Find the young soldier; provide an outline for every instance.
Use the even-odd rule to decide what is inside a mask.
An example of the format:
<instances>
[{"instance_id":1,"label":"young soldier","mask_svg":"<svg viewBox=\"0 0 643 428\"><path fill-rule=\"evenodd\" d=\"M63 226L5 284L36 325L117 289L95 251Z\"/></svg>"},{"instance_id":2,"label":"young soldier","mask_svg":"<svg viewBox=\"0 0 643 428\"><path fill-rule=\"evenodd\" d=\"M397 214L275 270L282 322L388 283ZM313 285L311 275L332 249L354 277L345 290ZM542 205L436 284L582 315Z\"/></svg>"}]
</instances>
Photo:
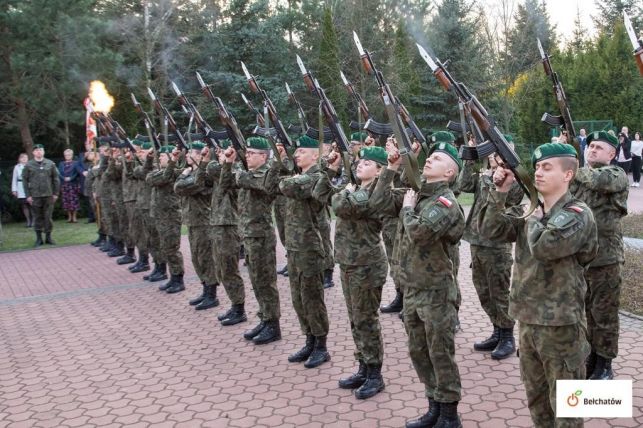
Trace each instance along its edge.
<instances>
[{"instance_id":1,"label":"young soldier","mask_svg":"<svg viewBox=\"0 0 643 428\"><path fill-rule=\"evenodd\" d=\"M184 290L184 266L182 254L180 250L181 230L181 215L180 198L174 191L174 184L178 175L175 169L180 153L173 145L161 147L159 157L159 169L148 174L145 181L154 188L152 196L151 210L150 215L155 220L160 239L160 247L162 259L167 261L171 276L169 282L159 286L159 290L172 294ZM165 262L159 271L165 273Z\"/></svg>"},{"instance_id":2,"label":"young soldier","mask_svg":"<svg viewBox=\"0 0 643 428\"><path fill-rule=\"evenodd\" d=\"M137 197L139 190L138 182L133 176L133 169L138 160L135 153L128 150L124 153L122 161L122 180L123 208L122 212L124 216L121 220L124 225L123 230L123 239L126 250L126 254L117 260L117 264L130 264L136 262L136 256L135 252L136 242L136 232L135 228L140 226L136 224L135 215L135 208ZM133 145L139 152L142 141L134 139Z\"/></svg>"},{"instance_id":3,"label":"young soldier","mask_svg":"<svg viewBox=\"0 0 643 428\"><path fill-rule=\"evenodd\" d=\"M556 379L584 379L584 362L590 350L586 337L584 301L586 288L583 272L598 251L596 224L588 205L570 195L569 188L578 167L575 148L569 144L550 143L539 146L531 157L535 170L535 186L543 198L543 211L539 208L527 218L520 218L505 212L506 197L515 179L510 170L498 167L494 173L495 190L490 190L487 202L480 215L480 231L486 238L504 242L516 242L512 284L508 313L519 322L521 376L525 386L531 417L536 427L566 426L583 427L582 419L566 419L563 423L555 418Z\"/></svg>"},{"instance_id":4,"label":"young soldier","mask_svg":"<svg viewBox=\"0 0 643 428\"><path fill-rule=\"evenodd\" d=\"M327 349L326 342L329 326L323 288L323 274L324 248L319 223L323 215L324 206L311 196L316 183L322 177L318 166L319 150L319 142L305 135L296 142L297 148L294 155L296 165L302 172L293 176L283 178L279 184L279 191L288 198L286 203L285 232L289 277L293 304L303 333L307 336L304 348L287 357L290 362L304 362L306 368L316 367L331 359Z\"/></svg>"},{"instance_id":5,"label":"young soldier","mask_svg":"<svg viewBox=\"0 0 643 428\"><path fill-rule=\"evenodd\" d=\"M101 156L99 163L98 175L101 177L97 195L100 201L101 209L101 218L102 222L105 226L107 238L103 245L99 249L103 252L108 252L115 248L116 242L116 238L118 235L118 223L112 221L114 217L112 213L114 209L112 202L112 193L111 188L113 184L107 175L107 170L112 154L110 142L107 137L99 137L100 144Z\"/></svg>"},{"instance_id":6,"label":"young soldier","mask_svg":"<svg viewBox=\"0 0 643 428\"><path fill-rule=\"evenodd\" d=\"M195 141L191 143L186 159L187 166L178 177L174 185L174 192L183 199L182 223L188 227L188 237L191 253L192 262L196 273L203 287L203 299L196 305L195 310L202 310L218 306L219 302L216 296L216 288L218 284L215 267L212 262L212 242L209 235L209 220L211 212L211 197L212 187L204 185L204 180L197 180L195 176L202 159L201 153L205 146L201 141Z\"/></svg>"},{"instance_id":7,"label":"young soldier","mask_svg":"<svg viewBox=\"0 0 643 428\"><path fill-rule=\"evenodd\" d=\"M34 228L36 235L35 247L43 245L42 232L45 231L45 243L53 245L55 244L51 237L53 226L52 220L53 206L57 199L60 189L60 180L56 166L51 160L44 158L45 152L43 144L35 144L32 151L33 159L29 160L25 166L22 173L22 177L26 200L32 206L34 214Z\"/></svg>"},{"instance_id":8,"label":"young soldier","mask_svg":"<svg viewBox=\"0 0 643 428\"><path fill-rule=\"evenodd\" d=\"M151 152L152 143L144 140L144 137L137 136L140 142L140 149L137 153L138 163L133 169L131 174L136 186L136 193L135 212L132 225L136 244L139 254L137 263L127 268L133 273L136 273L150 270L149 261L149 254L151 251L157 263L159 257L158 250L159 245L158 232L153 237L149 232L149 214L151 194L151 187L145 181L146 176L152 169L152 156L149 156Z\"/></svg>"},{"instance_id":9,"label":"young soldier","mask_svg":"<svg viewBox=\"0 0 643 428\"><path fill-rule=\"evenodd\" d=\"M225 161L221 175L220 185L222 189L237 188L238 192L240 231L245 249L245 258L253 290L259 306L259 325L244 333L244 338L258 345L272 342L281 339L279 293L277 287L276 260L276 239L272 221L271 208L278 182L275 175L267 175L270 146L268 141L261 137L249 137L247 141L246 156L248 171L238 171L234 174L232 168L237 156L236 150L229 148L225 151Z\"/></svg>"},{"instance_id":10,"label":"young soldier","mask_svg":"<svg viewBox=\"0 0 643 428\"><path fill-rule=\"evenodd\" d=\"M609 164L616 155L619 140L604 131L591 133L587 139L587 166L579 170L570 188L571 193L590 207L597 225L599 245L598 255L591 263L585 275L588 288L585 299L585 306L588 330L588 338L592 349L587 362L586 375L588 379L613 379L611 360L617 356L619 331L619 308L621 279L621 268L624 261L624 253L621 224L621 218L627 215L628 179L623 169Z\"/></svg>"},{"instance_id":11,"label":"young soldier","mask_svg":"<svg viewBox=\"0 0 643 428\"><path fill-rule=\"evenodd\" d=\"M360 186L349 184L342 189L333 187L331 182L338 173L341 163L341 156L336 152L328 158L328 173L318 181L312 195L323 204L331 200L333 209L337 217L335 237L335 257L340 266L342 288L346 302L351 330L356 348L355 355L360 367L356 373L339 381L339 388L354 389L356 398L365 399L374 396L385 388L381 372L383 357L383 344L378 314L382 291L388 272L386 255L381 237L382 225L382 215L368 202L381 169L387 162L387 152L381 147L364 147L360 152L356 175L360 182Z\"/></svg>"},{"instance_id":12,"label":"young soldier","mask_svg":"<svg viewBox=\"0 0 643 428\"><path fill-rule=\"evenodd\" d=\"M474 349L478 351L491 351L491 357L498 360L506 358L515 353L515 344L513 330L515 321L508 315L509 295L512 260L512 249L509 243L486 239L479 234L479 221L481 210L488 197L489 192L495 188L492 178L493 173L498 166L498 158L493 154L486 159L487 166L480 172L476 172L476 161L466 161L460 179L460 188L463 192L474 193L474 201L466 221L466 226L463 239L470 243L472 264L472 279L482 307L493 324L493 332L489 338L483 341L474 343ZM511 188L507 197L505 207L513 207L520 204L524 194L517 182ZM476 143L470 142L471 147Z\"/></svg>"},{"instance_id":13,"label":"young soldier","mask_svg":"<svg viewBox=\"0 0 643 428\"><path fill-rule=\"evenodd\" d=\"M125 255L124 246L124 238L126 231L126 218L123 197L122 179L123 173L122 158L122 154L117 142L112 142L111 155L108 159L107 168L104 174L108 191L110 195L111 206L109 212L112 229L113 245L111 250L106 254L110 257L119 257Z\"/></svg>"},{"instance_id":14,"label":"young soldier","mask_svg":"<svg viewBox=\"0 0 643 428\"><path fill-rule=\"evenodd\" d=\"M411 359L421 381L424 385L429 404L429 411L420 418L406 422L406 428L433 427L461 427L457 406L461 396L460 378L455 359L455 345L454 340L457 317L458 290L454 276L453 263L450 257L451 249L461 238L464 228L464 216L449 185L456 180L462 165L454 146L446 143L432 145L422 173L423 180L419 192L410 190L405 193L391 186L396 171L401 163L401 158L395 149L389 156L389 166L381 174L373 195L374 203L384 214L393 215L399 211L401 225L398 229L399 255L398 259L400 282L403 286L403 308L405 326L409 337L409 351Z\"/></svg>"}]
</instances>

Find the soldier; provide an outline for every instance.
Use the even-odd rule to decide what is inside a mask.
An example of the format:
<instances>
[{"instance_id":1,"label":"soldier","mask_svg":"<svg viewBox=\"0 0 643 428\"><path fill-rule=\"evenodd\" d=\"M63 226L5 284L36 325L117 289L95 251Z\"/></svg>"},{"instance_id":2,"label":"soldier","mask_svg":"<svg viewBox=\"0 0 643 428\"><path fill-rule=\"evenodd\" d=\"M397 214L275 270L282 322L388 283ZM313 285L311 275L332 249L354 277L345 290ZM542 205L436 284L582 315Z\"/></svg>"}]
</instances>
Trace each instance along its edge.
<instances>
[{"instance_id":1,"label":"soldier","mask_svg":"<svg viewBox=\"0 0 643 428\"><path fill-rule=\"evenodd\" d=\"M136 199L134 209L134 214L132 227L135 243L138 250L138 262L128 267L132 273L136 273L150 270L149 261L149 252L152 250L151 237L148 233L148 223L151 194L151 187L145 181L146 176L152 169L152 156L148 156L151 153L152 143L142 136L137 136L135 140L141 143L136 155L138 159L137 165L132 169L131 176L135 184ZM153 253L156 263L158 255L158 234L156 232Z\"/></svg>"},{"instance_id":2,"label":"soldier","mask_svg":"<svg viewBox=\"0 0 643 428\"><path fill-rule=\"evenodd\" d=\"M99 194L101 185L101 179L99 163L99 156L102 156L105 150L104 146L98 146L98 152L91 151L86 153L86 159L91 162L87 170L87 174L85 180L85 186L89 194L88 198L95 216L95 219L98 226L98 238L90 244L93 246L98 247L103 245L107 238L107 231L102 216L102 212L100 204Z\"/></svg>"},{"instance_id":3,"label":"soldier","mask_svg":"<svg viewBox=\"0 0 643 428\"><path fill-rule=\"evenodd\" d=\"M324 206L312 197L313 190L321 175L318 164L320 142L304 135L297 142L294 156L296 165L302 172L293 176L282 178L279 184L279 191L287 198L285 224L286 249L288 253L288 267L292 301L302 331L306 336L305 347L288 357L288 362L304 362L305 368L314 368L331 359L327 350L326 341L329 328L328 317L324 300L323 273L325 256L319 221L323 216ZM283 169L281 173L289 173Z\"/></svg>"},{"instance_id":4,"label":"soldier","mask_svg":"<svg viewBox=\"0 0 643 428\"><path fill-rule=\"evenodd\" d=\"M178 177L174 185L174 192L183 198L183 223L188 227L188 237L193 265L203 287L202 297L201 301L194 305L196 310L202 310L218 306L219 302L216 296L216 288L218 284L215 267L212 262L212 242L209 235L209 220L211 212L211 198L212 188L204 185L205 180L196 180L196 172L201 164L203 150L205 146L202 141L195 141L191 143L187 158L187 166Z\"/></svg>"},{"instance_id":5,"label":"soldier","mask_svg":"<svg viewBox=\"0 0 643 428\"><path fill-rule=\"evenodd\" d=\"M354 395L359 399L364 399L374 396L385 388L381 372L383 357L383 344L378 314L382 291L388 272L386 255L380 234L382 229L382 215L368 202L382 167L387 164L387 155L383 147L364 147L360 152L356 174L361 183L358 187L350 183L342 189L333 187L331 183L339 171L341 160L339 153L329 156L327 176L318 180L312 195L323 204L332 198L332 205L337 217L335 240L335 256L340 265L342 287L347 307L351 331L356 348L355 357L359 364L358 372L339 381L339 388L356 389Z\"/></svg>"},{"instance_id":6,"label":"soldier","mask_svg":"<svg viewBox=\"0 0 643 428\"><path fill-rule=\"evenodd\" d=\"M579 170L570 188L571 193L590 207L597 225L599 248L598 255L591 263L585 274L588 289L585 298L585 307L591 352L587 362L586 375L588 379L613 379L611 360L617 356L619 332L619 309L622 265L624 261L624 253L621 222L622 217L627 216L628 177L620 167L610 165L610 161L616 156L619 140L604 131L591 133L587 139L587 166Z\"/></svg>"},{"instance_id":7,"label":"soldier","mask_svg":"<svg viewBox=\"0 0 643 428\"><path fill-rule=\"evenodd\" d=\"M490 190L495 189L492 178L494 171L502 161L493 153L485 161L486 165L484 170L478 172L476 168L476 162L471 160L466 161L460 177L460 189L465 192L474 194L473 204L468 215L463 239L470 243L472 265L472 280L483 309L493 324L493 332L488 339L474 343L474 349L478 351L491 351L491 358L498 360L506 358L515 353L515 344L513 330L515 322L508 314L511 267L513 262L511 244L484 238L479 231L479 219L482 207L486 201ZM513 207L520 204L524 194L518 183L513 183L506 200L505 208ZM475 146L474 142L470 141L469 146Z\"/></svg>"},{"instance_id":8,"label":"soldier","mask_svg":"<svg viewBox=\"0 0 643 428\"><path fill-rule=\"evenodd\" d=\"M170 294L176 293L184 290L184 266L182 254L180 250L181 230L181 213L180 198L174 191L174 184L178 175L176 167L180 152L172 145L162 146L159 155L159 169L148 174L145 181L154 188L151 205L150 215L155 220L160 239L160 248L162 260L168 263L171 276L168 282L158 287L160 291L164 291ZM165 262L159 270L163 275L165 272Z\"/></svg>"},{"instance_id":9,"label":"soldier","mask_svg":"<svg viewBox=\"0 0 643 428\"><path fill-rule=\"evenodd\" d=\"M112 249L106 254L110 257L120 257L125 255L124 245L125 223L126 218L123 200L122 175L123 177L122 153L117 142L112 143L111 155L108 159L107 167L104 174L106 185L105 187L110 195L110 206L109 213L110 217L111 233L113 240Z\"/></svg>"},{"instance_id":10,"label":"soldier","mask_svg":"<svg viewBox=\"0 0 643 428\"><path fill-rule=\"evenodd\" d=\"M273 213L277 229L280 242L285 248L285 234L284 217L286 213L286 197L278 193L275 197L273 204ZM286 149L283 144L278 142L276 145L279 152L274 156L280 156L281 162L286 165L286 169L292 170L293 166L287 155ZM282 268L277 271L278 274L288 277L288 267L287 262Z\"/></svg>"},{"instance_id":11,"label":"soldier","mask_svg":"<svg viewBox=\"0 0 643 428\"><path fill-rule=\"evenodd\" d=\"M212 187L212 196L210 222L213 250L212 255L218 281L222 284L231 302L231 307L225 312L218 315L218 320L225 326L231 326L248 320L245 311L245 295L244 284L239 272L239 264L240 242L238 226L238 192L236 188L222 188L220 184L222 167L225 157L222 150L218 154L218 161L213 160L208 163L206 169L200 171L199 180L203 180L205 186ZM231 144L229 140L220 141L221 148L226 150Z\"/></svg>"},{"instance_id":12,"label":"soldier","mask_svg":"<svg viewBox=\"0 0 643 428\"><path fill-rule=\"evenodd\" d=\"M111 188L112 184L107 175L107 169L112 153L110 142L106 137L99 137L100 147L99 145L100 155L99 168L97 173L100 177L100 185L96 188L101 207L101 221L104 225L107 236L104 244L100 247L100 251L104 252L108 252L115 248L115 229L119 224L112 224L112 212L114 208L112 205L112 196Z\"/></svg>"},{"instance_id":13,"label":"soldier","mask_svg":"<svg viewBox=\"0 0 643 428\"><path fill-rule=\"evenodd\" d=\"M144 228L149 239L148 244L149 250L153 257L155 266L151 273L143 277L144 280L152 282L162 281L167 279L167 259L162 251L159 232L155 215L159 210L159 205L164 203L161 199L163 192L149 182L148 177L156 176L159 168L160 170L160 151L164 150L162 146L157 154L156 147L147 152L145 162L142 169L135 168L135 175L139 176L144 179L145 188L145 192L149 192L149 209L147 215L143 217Z\"/></svg>"},{"instance_id":14,"label":"soldier","mask_svg":"<svg viewBox=\"0 0 643 428\"><path fill-rule=\"evenodd\" d=\"M136 263L136 256L135 252L137 231L140 227L140 222L135 215L135 209L137 196L140 191L139 182L133 176L133 170L138 161L137 153L139 152L142 141L138 139L133 139L133 145L136 149L136 154L129 151L125 152L122 161L122 179L123 203L125 216L122 222L125 223L124 232L124 242L126 249L126 254L117 260L118 265Z\"/></svg>"},{"instance_id":15,"label":"soldier","mask_svg":"<svg viewBox=\"0 0 643 428\"><path fill-rule=\"evenodd\" d=\"M480 215L480 231L486 238L501 242L516 242L512 284L508 313L519 322L521 376L525 386L532 421L536 427L570 426L583 427L582 419L557 420L555 415L556 379L584 379L584 362L590 351L586 336L584 301L586 288L583 272L598 252L598 241L595 221L588 205L570 195L569 188L578 167L575 148L569 144L550 143L539 146L531 157L535 170L535 186L543 198L544 209L539 208L527 218L520 218L505 212L506 197L515 179L510 171L499 166L494 173L495 190L490 190L487 202Z\"/></svg>"},{"instance_id":16,"label":"soldier","mask_svg":"<svg viewBox=\"0 0 643 428\"><path fill-rule=\"evenodd\" d=\"M272 342L281 339L279 294L277 286L275 236L271 213L271 206L275 196L278 179L277 174L268 174L269 166L270 145L266 139L261 137L249 137L247 141L246 156L248 171L238 171L234 174L232 168L237 156L236 150L229 148L225 151L225 162L222 170L220 183L221 189L238 188L238 194L240 231L246 251L246 261L253 290L259 306L259 324L244 333L244 338L258 345Z\"/></svg>"},{"instance_id":17,"label":"soldier","mask_svg":"<svg viewBox=\"0 0 643 428\"><path fill-rule=\"evenodd\" d=\"M324 289L332 288L334 285L333 277L335 261L333 255L334 255L332 239L331 238L331 219L328 201L324 207L322 217L319 218L319 225L323 243L325 256L323 263L323 285ZM332 140L326 140L324 139L322 147L322 162L325 164L328 157L332 149Z\"/></svg>"},{"instance_id":18,"label":"soldier","mask_svg":"<svg viewBox=\"0 0 643 428\"><path fill-rule=\"evenodd\" d=\"M29 160L25 166L22 173L22 179L26 198L26 202L32 206L34 215L34 228L36 235L35 247L43 245L42 232L45 231L45 243L55 245L51 235L53 224L52 220L53 206L58 197L60 189L60 180L56 166L51 160L44 158L45 152L43 144L35 144L32 151L33 159Z\"/></svg>"}]
</instances>

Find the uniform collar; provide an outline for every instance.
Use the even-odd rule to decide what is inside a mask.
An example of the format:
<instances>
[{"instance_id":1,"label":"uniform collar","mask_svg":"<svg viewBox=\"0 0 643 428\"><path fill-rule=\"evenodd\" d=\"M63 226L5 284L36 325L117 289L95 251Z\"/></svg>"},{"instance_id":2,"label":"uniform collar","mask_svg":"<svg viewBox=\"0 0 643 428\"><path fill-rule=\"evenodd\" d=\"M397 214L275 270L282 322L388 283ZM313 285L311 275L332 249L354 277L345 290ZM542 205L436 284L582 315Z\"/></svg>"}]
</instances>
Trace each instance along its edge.
<instances>
[{"instance_id":1,"label":"uniform collar","mask_svg":"<svg viewBox=\"0 0 643 428\"><path fill-rule=\"evenodd\" d=\"M550 217L552 213L554 213L560 211L566 204L570 202L573 198L572 194L568 190L552 207L549 212L544 216L549 217Z\"/></svg>"},{"instance_id":2,"label":"uniform collar","mask_svg":"<svg viewBox=\"0 0 643 428\"><path fill-rule=\"evenodd\" d=\"M435 194L444 192L444 191L448 190L449 186L447 181L441 181L430 183L422 181L421 186L419 191L420 195L427 196L431 196Z\"/></svg>"}]
</instances>

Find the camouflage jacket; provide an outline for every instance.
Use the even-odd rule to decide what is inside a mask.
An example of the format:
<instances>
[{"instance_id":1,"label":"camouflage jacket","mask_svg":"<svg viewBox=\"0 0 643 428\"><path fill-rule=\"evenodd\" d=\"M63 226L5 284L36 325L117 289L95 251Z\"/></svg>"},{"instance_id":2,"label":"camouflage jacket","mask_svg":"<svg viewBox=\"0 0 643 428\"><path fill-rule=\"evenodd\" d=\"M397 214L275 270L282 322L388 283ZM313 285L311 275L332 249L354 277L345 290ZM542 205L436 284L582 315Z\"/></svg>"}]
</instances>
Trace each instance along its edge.
<instances>
[{"instance_id":1,"label":"camouflage jacket","mask_svg":"<svg viewBox=\"0 0 643 428\"><path fill-rule=\"evenodd\" d=\"M210 225L215 226L238 226L238 190L235 188L222 189L220 185L222 167L217 161L213 160L206 165L201 164L197 173L197 182L207 187L212 187Z\"/></svg>"},{"instance_id":2,"label":"camouflage jacket","mask_svg":"<svg viewBox=\"0 0 643 428\"><path fill-rule=\"evenodd\" d=\"M470 193L474 193L474 199L466 221L465 229L463 239L473 245L496 248L504 248L509 250L511 245L507 243L491 240L484 237L480 234L478 221L481 209L488 196L490 190L496 189L491 174L476 171L476 163L471 161L466 161L459 179L459 187L462 192ZM523 198L524 194L519 184L515 182L510 189L506 201L506 208L512 207L520 205Z\"/></svg>"},{"instance_id":3,"label":"camouflage jacket","mask_svg":"<svg viewBox=\"0 0 643 428\"><path fill-rule=\"evenodd\" d=\"M112 200L110 187L111 185L106 175L108 164L109 166L109 157L105 156L101 156L99 164L99 170L98 174L100 177L100 186L98 190L97 194L103 204L108 204Z\"/></svg>"},{"instance_id":4,"label":"camouflage jacket","mask_svg":"<svg viewBox=\"0 0 643 428\"><path fill-rule=\"evenodd\" d=\"M181 202L180 198L174 191L174 184L178 175L176 170L174 161L169 161L166 168L153 171L147 174L145 182L152 186L152 190L150 204L150 216L157 220L162 219L181 223Z\"/></svg>"},{"instance_id":5,"label":"camouflage jacket","mask_svg":"<svg viewBox=\"0 0 643 428\"><path fill-rule=\"evenodd\" d=\"M33 159L29 160L22 171L22 175L23 185L25 193L25 197L48 197L59 194L60 188L60 180L57 167L50 159L43 158L42 162L38 162Z\"/></svg>"},{"instance_id":6,"label":"camouflage jacket","mask_svg":"<svg viewBox=\"0 0 643 428\"><path fill-rule=\"evenodd\" d=\"M627 202L629 191L629 182L626 174L623 169L617 166L604 166L599 168L584 167L579 169L570 187L570 191L574 196L587 204L592 211L597 226L598 234L599 251L597 257L591 262L590 267L597 267L624 262L624 253L621 218L627 215Z\"/></svg>"},{"instance_id":7,"label":"camouflage jacket","mask_svg":"<svg viewBox=\"0 0 643 428\"><path fill-rule=\"evenodd\" d=\"M117 160L112 157L109 157L107 168L105 172L104 177L108 185L108 189L110 192L111 200L116 203L120 203L123 202L123 191L122 184L123 168L121 160Z\"/></svg>"},{"instance_id":8,"label":"camouflage jacket","mask_svg":"<svg viewBox=\"0 0 643 428\"><path fill-rule=\"evenodd\" d=\"M196 171L193 171L188 174L180 174L176 180L174 187L175 193L183 198L183 213L182 211L183 224L190 226L209 226L211 211L211 199L212 187L204 186L202 181L200 185L196 180Z\"/></svg>"},{"instance_id":9,"label":"camouflage jacket","mask_svg":"<svg viewBox=\"0 0 643 428\"><path fill-rule=\"evenodd\" d=\"M396 238L396 257L399 267L400 283L405 287L431 289L455 286L455 279L453 275L453 263L449 256L451 249L462 237L465 223L464 214L447 182L428 183L422 182L415 208L402 208L405 189L394 189L391 184L395 175L393 170L385 169L381 174L372 196L374 206L383 214L392 215L399 212L400 221Z\"/></svg>"},{"instance_id":10,"label":"camouflage jacket","mask_svg":"<svg viewBox=\"0 0 643 428\"><path fill-rule=\"evenodd\" d=\"M267 174L269 167L267 163L253 171L238 170L235 175L232 169L232 164L226 163L222 169L220 183L222 190L231 189L238 189L239 221L239 230L242 238L251 237L263 237L274 236L274 230L272 219L271 206L275 197L278 181L273 174Z\"/></svg>"},{"instance_id":11,"label":"camouflage jacket","mask_svg":"<svg viewBox=\"0 0 643 428\"><path fill-rule=\"evenodd\" d=\"M337 176L332 170L328 170L327 174L318 180L313 191L313 197L323 203L327 203L329 198L337 218L335 230L334 250L336 262L345 265L369 265L375 263L386 263L386 254L381 236L382 226L382 215L370 203L370 197L375 186L375 182L365 188L360 186L354 192L350 192L343 187L333 187L331 181Z\"/></svg>"},{"instance_id":12,"label":"camouflage jacket","mask_svg":"<svg viewBox=\"0 0 643 428\"><path fill-rule=\"evenodd\" d=\"M133 173L134 167L138 162L134 160L127 160L123 160L122 176L122 180L123 202L131 202L136 201L137 195L140 191L140 185L138 181L134 179Z\"/></svg>"},{"instance_id":13,"label":"camouflage jacket","mask_svg":"<svg viewBox=\"0 0 643 428\"><path fill-rule=\"evenodd\" d=\"M539 220L532 216L527 219L522 219L507 213L505 207L507 194L492 190L480 215L480 231L490 239L506 242L515 242L515 258L510 295L509 313L513 318L525 323L541 325L556 326L585 323L585 306L584 301L586 290L584 271L597 254L598 244L596 225L591 211L587 205L574 197L568 192Z\"/></svg>"},{"instance_id":14,"label":"camouflage jacket","mask_svg":"<svg viewBox=\"0 0 643 428\"><path fill-rule=\"evenodd\" d=\"M279 183L279 190L286 198L286 215L284 219L286 246L287 251L311 251L323 256L325 255L320 230L320 221L325 221L324 205L313 197L313 190L317 182L322 176L319 166L315 165L305 172L294 176L283 177Z\"/></svg>"},{"instance_id":15,"label":"camouflage jacket","mask_svg":"<svg viewBox=\"0 0 643 428\"><path fill-rule=\"evenodd\" d=\"M88 186L90 190L90 196L93 192L98 196L101 191L102 183L102 178L100 170L100 167L97 165L88 169L88 174L86 178L86 186Z\"/></svg>"},{"instance_id":16,"label":"camouflage jacket","mask_svg":"<svg viewBox=\"0 0 643 428\"><path fill-rule=\"evenodd\" d=\"M137 182L139 187L138 187L136 203L135 207L140 210L149 210L150 206L152 191L152 186L146 182L147 174L153 170L153 158L146 158L144 164L134 167L132 175Z\"/></svg>"}]
</instances>

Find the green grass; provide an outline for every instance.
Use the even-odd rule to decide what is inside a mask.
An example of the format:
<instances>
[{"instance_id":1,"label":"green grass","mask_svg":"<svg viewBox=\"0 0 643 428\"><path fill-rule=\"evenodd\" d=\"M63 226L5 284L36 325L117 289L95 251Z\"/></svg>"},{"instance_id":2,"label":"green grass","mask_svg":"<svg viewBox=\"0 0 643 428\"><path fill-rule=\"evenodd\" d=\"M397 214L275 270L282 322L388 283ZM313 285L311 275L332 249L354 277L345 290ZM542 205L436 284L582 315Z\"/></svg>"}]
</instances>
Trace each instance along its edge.
<instances>
[{"instance_id":1,"label":"green grass","mask_svg":"<svg viewBox=\"0 0 643 428\"><path fill-rule=\"evenodd\" d=\"M640 283L640 279L643 275L643 251L630 248L626 246L625 251L625 261L622 272L622 281L620 300L622 309L635 314L643 316L643 288Z\"/></svg>"},{"instance_id":2,"label":"green grass","mask_svg":"<svg viewBox=\"0 0 643 428\"><path fill-rule=\"evenodd\" d=\"M643 214L630 214L622 219L623 236L628 237L634 238L643 239Z\"/></svg>"},{"instance_id":3,"label":"green grass","mask_svg":"<svg viewBox=\"0 0 643 428\"><path fill-rule=\"evenodd\" d=\"M461 206L471 206L473 203L474 198L474 194L470 193L463 193L465 192L461 193L457 199Z\"/></svg>"},{"instance_id":4,"label":"green grass","mask_svg":"<svg viewBox=\"0 0 643 428\"><path fill-rule=\"evenodd\" d=\"M80 219L78 223L68 223L64 220L55 220L53 230L52 237L58 246L64 246L82 244L86 244L96 239L97 235L97 226L95 223L87 224L85 219ZM22 250L34 248L35 238L35 233L33 228L26 228L23 222L17 223L2 224L3 234L3 242L0 246L0 252L5 252ZM39 248L50 248L53 246L48 245L44 245Z\"/></svg>"}]
</instances>

